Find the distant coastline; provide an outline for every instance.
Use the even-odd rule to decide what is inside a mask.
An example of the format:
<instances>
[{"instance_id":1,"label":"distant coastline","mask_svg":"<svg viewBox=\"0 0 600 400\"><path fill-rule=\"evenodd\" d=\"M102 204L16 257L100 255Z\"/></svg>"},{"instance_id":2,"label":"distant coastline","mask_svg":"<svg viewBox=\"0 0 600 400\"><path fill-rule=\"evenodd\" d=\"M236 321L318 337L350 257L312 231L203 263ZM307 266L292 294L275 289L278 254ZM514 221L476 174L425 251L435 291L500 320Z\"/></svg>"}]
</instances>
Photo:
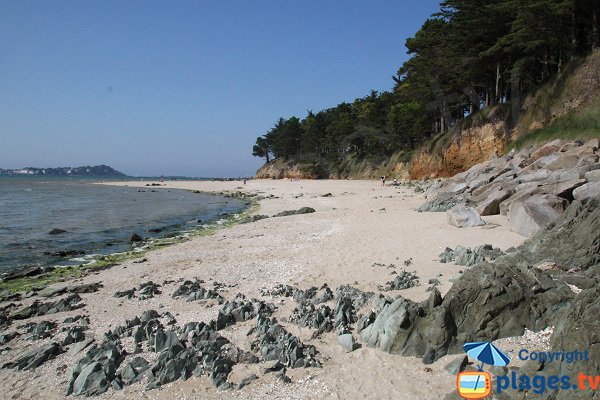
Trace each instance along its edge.
<instances>
[{"instance_id":1,"label":"distant coastline","mask_svg":"<svg viewBox=\"0 0 600 400\"><path fill-rule=\"evenodd\" d=\"M28 167L17 169L4 169L0 168L0 175L9 176L27 176L31 175L40 176L97 176L126 177L127 175L106 165L99 165L95 166L65 167L46 168Z\"/></svg>"}]
</instances>

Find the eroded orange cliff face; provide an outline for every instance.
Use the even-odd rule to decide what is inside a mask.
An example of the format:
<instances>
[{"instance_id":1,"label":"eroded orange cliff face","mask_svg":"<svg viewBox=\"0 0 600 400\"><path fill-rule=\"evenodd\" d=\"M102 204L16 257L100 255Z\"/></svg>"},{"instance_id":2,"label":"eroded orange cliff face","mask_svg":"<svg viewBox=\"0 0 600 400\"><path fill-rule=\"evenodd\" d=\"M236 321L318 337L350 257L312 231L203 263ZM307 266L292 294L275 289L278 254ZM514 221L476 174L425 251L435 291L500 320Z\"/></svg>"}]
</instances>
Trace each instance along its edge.
<instances>
[{"instance_id":1,"label":"eroded orange cliff face","mask_svg":"<svg viewBox=\"0 0 600 400\"><path fill-rule=\"evenodd\" d=\"M410 178L415 179L430 177L449 177L466 170L475 165L493 156L502 154L508 142L508 133L504 122L486 124L480 127L469 128L461 131L460 135L453 138L444 147L440 154L433 154L425 150L415 155L410 170Z\"/></svg>"}]
</instances>

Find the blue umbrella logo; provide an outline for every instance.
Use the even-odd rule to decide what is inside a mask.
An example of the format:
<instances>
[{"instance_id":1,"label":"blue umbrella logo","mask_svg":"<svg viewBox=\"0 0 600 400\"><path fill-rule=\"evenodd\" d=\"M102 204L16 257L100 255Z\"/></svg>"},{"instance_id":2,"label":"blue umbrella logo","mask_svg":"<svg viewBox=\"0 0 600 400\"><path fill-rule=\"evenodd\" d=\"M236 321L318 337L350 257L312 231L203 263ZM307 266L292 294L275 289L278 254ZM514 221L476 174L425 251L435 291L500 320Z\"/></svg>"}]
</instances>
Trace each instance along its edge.
<instances>
[{"instance_id":1,"label":"blue umbrella logo","mask_svg":"<svg viewBox=\"0 0 600 400\"><path fill-rule=\"evenodd\" d=\"M465 343L463 348L467 355L477 360L482 363L478 367L478 371L483 371L483 365L486 364L493 366L504 366L508 365L511 359L501 350L490 342L472 342L470 343ZM479 383L480 375L478 375L474 387L477 388Z\"/></svg>"},{"instance_id":2,"label":"blue umbrella logo","mask_svg":"<svg viewBox=\"0 0 600 400\"><path fill-rule=\"evenodd\" d=\"M463 347L467 355L481 362L481 364L478 368L479 370L483 370L483 364L487 364L493 366L504 366L508 365L511 359L500 349L490 342L472 342L470 343L465 343Z\"/></svg>"}]
</instances>

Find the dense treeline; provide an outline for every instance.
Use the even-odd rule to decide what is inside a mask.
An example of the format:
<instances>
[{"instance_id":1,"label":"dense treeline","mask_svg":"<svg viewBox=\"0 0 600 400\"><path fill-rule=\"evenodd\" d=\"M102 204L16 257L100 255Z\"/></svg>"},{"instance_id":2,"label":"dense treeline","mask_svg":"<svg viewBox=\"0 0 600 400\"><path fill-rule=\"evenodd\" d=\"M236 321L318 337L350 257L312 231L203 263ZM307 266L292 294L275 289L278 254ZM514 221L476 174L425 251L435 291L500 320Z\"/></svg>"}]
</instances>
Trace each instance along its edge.
<instances>
[{"instance_id":1,"label":"dense treeline","mask_svg":"<svg viewBox=\"0 0 600 400\"><path fill-rule=\"evenodd\" d=\"M523 95L563 71L567 62L576 57L581 57L600 46L600 0L447 0L441 3L440 11L425 22L416 35L406 41L407 52L413 56L401 66L394 79L395 83L393 91L380 93L374 91L362 98L314 113L310 112L303 120L297 117L281 118L269 132L258 138L253 149L253 155L266 158L267 163L272 157L313 157L334 162L349 154L360 156L386 156L400 149L410 150L434 135L445 132L460 121L481 110L500 104L508 112L512 103L513 114L520 109L520 102Z\"/></svg>"}]
</instances>

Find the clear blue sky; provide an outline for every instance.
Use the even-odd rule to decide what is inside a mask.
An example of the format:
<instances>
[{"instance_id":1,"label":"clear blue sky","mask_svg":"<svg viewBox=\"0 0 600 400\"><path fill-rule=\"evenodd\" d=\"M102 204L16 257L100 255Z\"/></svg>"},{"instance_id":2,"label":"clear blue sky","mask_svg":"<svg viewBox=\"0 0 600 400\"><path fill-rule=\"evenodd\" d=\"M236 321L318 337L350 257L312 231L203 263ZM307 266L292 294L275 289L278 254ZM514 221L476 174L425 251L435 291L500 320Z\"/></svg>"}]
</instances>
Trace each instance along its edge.
<instances>
[{"instance_id":1,"label":"clear blue sky","mask_svg":"<svg viewBox=\"0 0 600 400\"><path fill-rule=\"evenodd\" d=\"M105 163L131 175L235 176L253 174L263 161L250 155L255 138L267 132L279 117L305 116L307 110L318 110L367 95L370 90L389 90L393 85L391 77L407 57L404 43L439 6L436 0L267 1L263 0L129 1L51 1L3 0L0 4L0 168L70 166Z\"/></svg>"}]
</instances>

